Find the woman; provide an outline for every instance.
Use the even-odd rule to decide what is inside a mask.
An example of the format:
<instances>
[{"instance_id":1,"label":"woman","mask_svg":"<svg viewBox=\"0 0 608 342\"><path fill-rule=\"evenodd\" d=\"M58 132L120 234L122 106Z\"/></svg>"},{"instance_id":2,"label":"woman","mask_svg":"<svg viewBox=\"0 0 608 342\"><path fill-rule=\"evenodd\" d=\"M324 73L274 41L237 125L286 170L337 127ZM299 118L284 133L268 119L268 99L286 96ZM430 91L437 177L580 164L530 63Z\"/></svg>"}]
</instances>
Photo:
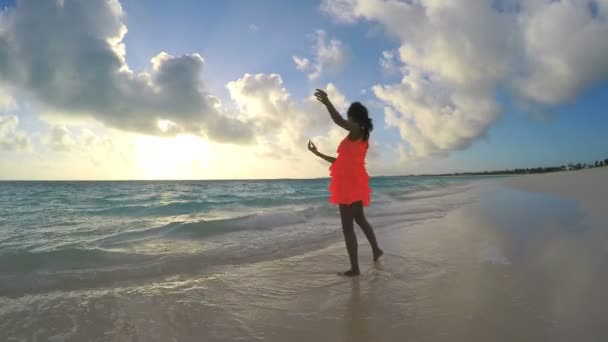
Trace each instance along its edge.
<instances>
[{"instance_id":1,"label":"woman","mask_svg":"<svg viewBox=\"0 0 608 342\"><path fill-rule=\"evenodd\" d=\"M378 245L372 228L364 216L363 206L369 206L370 198L369 177L365 168L365 158L368 147L369 135L373 128L372 121L368 116L368 111L360 102L353 102L347 111L347 121L336 110L324 91L317 89L314 96L325 105L332 119L336 124L349 132L340 144L337 150L338 154L337 159L320 153L312 142L308 142L308 148L311 152L332 164L329 169L331 177L329 189L330 193L329 202L339 205L344 237L351 264L351 269L339 275L356 276L360 273L358 264L357 241L353 221L357 223L363 231L372 248L374 262L384 253Z\"/></svg>"}]
</instances>

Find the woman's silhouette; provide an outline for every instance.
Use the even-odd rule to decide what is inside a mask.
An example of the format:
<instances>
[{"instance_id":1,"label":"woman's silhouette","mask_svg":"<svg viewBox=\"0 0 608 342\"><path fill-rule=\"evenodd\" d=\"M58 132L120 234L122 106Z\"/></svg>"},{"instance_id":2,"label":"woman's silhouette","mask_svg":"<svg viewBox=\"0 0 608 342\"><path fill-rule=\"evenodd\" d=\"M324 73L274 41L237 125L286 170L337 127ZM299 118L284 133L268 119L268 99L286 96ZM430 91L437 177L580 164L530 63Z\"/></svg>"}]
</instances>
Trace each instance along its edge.
<instances>
[{"instance_id":1,"label":"woman's silhouette","mask_svg":"<svg viewBox=\"0 0 608 342\"><path fill-rule=\"evenodd\" d=\"M333 121L339 126L350 132L342 141L337 150L338 154L336 158L325 155L319 152L314 144L310 140L307 147L311 152L332 164L329 169L331 177L329 189L330 194L329 202L339 205L344 237L351 264L351 269L339 274L347 276L355 276L360 274L358 262L357 242L353 221L357 223L363 231L372 248L374 262L383 254L378 245L372 228L364 216L363 206L369 206L370 198L369 177L365 168L365 158L369 144L369 135L373 128L372 121L365 106L358 102L352 103L347 111L347 121L339 114L323 90L317 89L314 96L325 105Z\"/></svg>"}]
</instances>

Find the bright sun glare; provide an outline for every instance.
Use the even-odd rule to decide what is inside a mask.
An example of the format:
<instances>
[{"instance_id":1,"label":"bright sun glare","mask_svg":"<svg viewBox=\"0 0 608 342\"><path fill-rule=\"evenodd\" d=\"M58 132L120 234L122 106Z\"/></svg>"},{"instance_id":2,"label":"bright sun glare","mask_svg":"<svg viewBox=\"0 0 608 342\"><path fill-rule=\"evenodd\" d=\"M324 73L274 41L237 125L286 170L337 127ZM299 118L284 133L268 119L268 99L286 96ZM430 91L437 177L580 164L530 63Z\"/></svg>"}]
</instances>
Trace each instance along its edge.
<instances>
[{"instance_id":1,"label":"bright sun glare","mask_svg":"<svg viewBox=\"0 0 608 342\"><path fill-rule=\"evenodd\" d=\"M157 124L159 128L162 132L166 132L175 125L175 123L169 120L158 120Z\"/></svg>"},{"instance_id":2,"label":"bright sun glare","mask_svg":"<svg viewBox=\"0 0 608 342\"><path fill-rule=\"evenodd\" d=\"M193 136L182 136L167 138L145 136L141 136L137 138L135 147L137 160L144 179L198 179L204 177L208 170L210 155L209 143L201 138Z\"/></svg>"}]
</instances>

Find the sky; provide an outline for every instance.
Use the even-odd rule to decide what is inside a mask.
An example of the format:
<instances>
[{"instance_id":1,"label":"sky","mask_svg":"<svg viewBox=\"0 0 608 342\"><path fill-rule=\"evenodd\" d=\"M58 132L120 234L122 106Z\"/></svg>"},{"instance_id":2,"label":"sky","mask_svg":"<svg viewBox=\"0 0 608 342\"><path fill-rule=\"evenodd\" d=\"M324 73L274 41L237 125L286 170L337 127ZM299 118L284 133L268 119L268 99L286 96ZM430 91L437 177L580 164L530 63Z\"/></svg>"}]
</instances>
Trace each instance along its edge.
<instances>
[{"instance_id":1,"label":"sky","mask_svg":"<svg viewBox=\"0 0 608 342\"><path fill-rule=\"evenodd\" d=\"M491 170L582 163L608 158L608 0L465 0L459 1L435 0L199 1L71 0L0 0L0 180L182 179L326 178L329 164L306 151L306 143L311 138L322 152L332 155L347 132L333 124L327 112L312 96L316 88L325 89L336 107L344 114L350 103L358 100L368 107L374 126L366 163L371 176Z\"/></svg>"}]
</instances>

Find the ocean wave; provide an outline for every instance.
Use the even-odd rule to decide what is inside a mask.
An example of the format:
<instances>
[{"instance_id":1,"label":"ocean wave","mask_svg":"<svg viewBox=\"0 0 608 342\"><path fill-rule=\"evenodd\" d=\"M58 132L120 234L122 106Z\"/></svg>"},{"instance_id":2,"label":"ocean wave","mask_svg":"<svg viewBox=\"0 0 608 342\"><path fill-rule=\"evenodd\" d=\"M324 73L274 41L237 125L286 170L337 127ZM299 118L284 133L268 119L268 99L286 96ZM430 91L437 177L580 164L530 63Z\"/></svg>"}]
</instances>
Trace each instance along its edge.
<instances>
[{"instance_id":1,"label":"ocean wave","mask_svg":"<svg viewBox=\"0 0 608 342\"><path fill-rule=\"evenodd\" d=\"M139 217L170 216L185 215L203 211L211 207L211 203L205 201L198 202L190 201L188 202L175 202L167 204L155 205L124 205L107 208L91 210L87 212L88 214L104 216L116 216Z\"/></svg>"},{"instance_id":2,"label":"ocean wave","mask_svg":"<svg viewBox=\"0 0 608 342\"><path fill-rule=\"evenodd\" d=\"M96 249L69 248L65 249L35 252L27 251L15 252L8 254L0 255L0 274L22 273L40 270L55 270L80 269L90 267L97 267L126 264L150 259L151 257L147 255L142 255Z\"/></svg>"},{"instance_id":3,"label":"ocean wave","mask_svg":"<svg viewBox=\"0 0 608 342\"><path fill-rule=\"evenodd\" d=\"M272 207L269 212L258 213L223 219L191 221L176 221L160 226L139 230L123 232L108 237L104 237L96 241L100 247L123 245L157 237L172 238L181 238L200 239L216 235L231 233L246 230L270 229L278 227L311 222L319 218L337 217L337 208L326 203L311 206L310 203L299 202L299 207L304 209L295 210L287 204L283 207ZM438 210L435 203L432 207L423 209L411 207L411 202L405 202L401 200L430 199L451 195L462 191L464 187L453 187L438 189L432 186L433 190L412 189L399 192L388 193L384 192L376 194L376 203L381 205L373 207L372 216L389 216L426 213ZM191 211L197 204L186 203L183 208L174 204L159 208L148 209L158 212L176 213L180 210ZM132 213L138 209L124 206L121 210ZM253 210L245 210L244 213L249 213Z\"/></svg>"},{"instance_id":4,"label":"ocean wave","mask_svg":"<svg viewBox=\"0 0 608 342\"><path fill-rule=\"evenodd\" d=\"M453 185L446 187L445 186L439 187L433 187L430 189L421 190L423 189L414 189L406 191L400 192L396 192L392 194L393 198L400 200L417 200L438 198L445 197L457 194L465 191L470 188L468 184L460 184L458 185Z\"/></svg>"},{"instance_id":5,"label":"ocean wave","mask_svg":"<svg viewBox=\"0 0 608 342\"><path fill-rule=\"evenodd\" d=\"M167 230L165 236L176 237L201 238L216 234L221 234L244 230L250 230L269 229L306 222L306 217L300 213L296 212L273 212L275 213L255 214L242 217L227 219L181 223L177 223Z\"/></svg>"},{"instance_id":6,"label":"ocean wave","mask_svg":"<svg viewBox=\"0 0 608 342\"><path fill-rule=\"evenodd\" d=\"M203 201L192 201L174 202L163 204L127 205L129 204L119 205L98 209L87 210L85 214L98 216L121 217L159 217L188 215L202 213L215 209L230 208L236 206L244 208L265 208L296 205L303 205L312 203L325 202L327 195L315 196L293 195L281 197L249 197L234 195L218 195Z\"/></svg>"},{"instance_id":7,"label":"ocean wave","mask_svg":"<svg viewBox=\"0 0 608 342\"><path fill-rule=\"evenodd\" d=\"M130 281L137 278L173 275L183 272L197 272L206 267L227 263L238 264L264 257L272 258L309 249L327 242L341 239L340 218L337 207L327 203L327 180L289 183L277 185L271 182L243 182L203 183L188 187L182 183L134 183L82 185L78 196L66 191L65 196L54 196L48 201L39 201L39 206L27 206L9 197L2 202L10 204L2 212L12 215L0 220L0 293L25 293L63 288L70 289L123 280ZM441 216L454 205L451 194L468 190L462 182L425 180L425 179L373 179L372 206L364 210L377 231L405 226ZM24 215L20 212L32 209L40 210L44 215ZM40 185L62 190L63 186ZM69 196L71 202L61 202Z\"/></svg>"},{"instance_id":8,"label":"ocean wave","mask_svg":"<svg viewBox=\"0 0 608 342\"><path fill-rule=\"evenodd\" d=\"M261 213L226 219L210 220L203 220L191 222L180 221L172 222L163 226L150 228L142 230L123 232L95 241L99 246L104 247L123 245L132 243L148 239L161 237L181 239L179 238L200 239L215 235L231 233L246 230L253 230L270 229L285 226L304 223L315 217L329 216L336 213L330 208L316 207L298 211L288 211Z\"/></svg>"},{"instance_id":9,"label":"ocean wave","mask_svg":"<svg viewBox=\"0 0 608 342\"><path fill-rule=\"evenodd\" d=\"M222 264L222 260L215 257L213 261L206 255L201 254L162 256L128 256L124 259L119 260L126 255L122 253L103 252L104 256L99 258L99 250L81 250L66 252L62 251L58 254L78 254L80 258L91 261L95 259L101 259L95 264L88 265L84 264L74 265L79 267L54 269L48 267L32 269L25 271L12 272L0 271L0 297L20 297L24 295L60 290L66 291L87 288L97 288L106 284L112 284L116 285L122 282L131 282L143 279L149 279L196 272L200 272L202 266L207 264L216 265ZM48 262L57 265L64 262L64 259L51 258ZM28 258L40 259L44 253L35 253ZM115 261L112 263L104 262L109 258Z\"/></svg>"}]
</instances>

